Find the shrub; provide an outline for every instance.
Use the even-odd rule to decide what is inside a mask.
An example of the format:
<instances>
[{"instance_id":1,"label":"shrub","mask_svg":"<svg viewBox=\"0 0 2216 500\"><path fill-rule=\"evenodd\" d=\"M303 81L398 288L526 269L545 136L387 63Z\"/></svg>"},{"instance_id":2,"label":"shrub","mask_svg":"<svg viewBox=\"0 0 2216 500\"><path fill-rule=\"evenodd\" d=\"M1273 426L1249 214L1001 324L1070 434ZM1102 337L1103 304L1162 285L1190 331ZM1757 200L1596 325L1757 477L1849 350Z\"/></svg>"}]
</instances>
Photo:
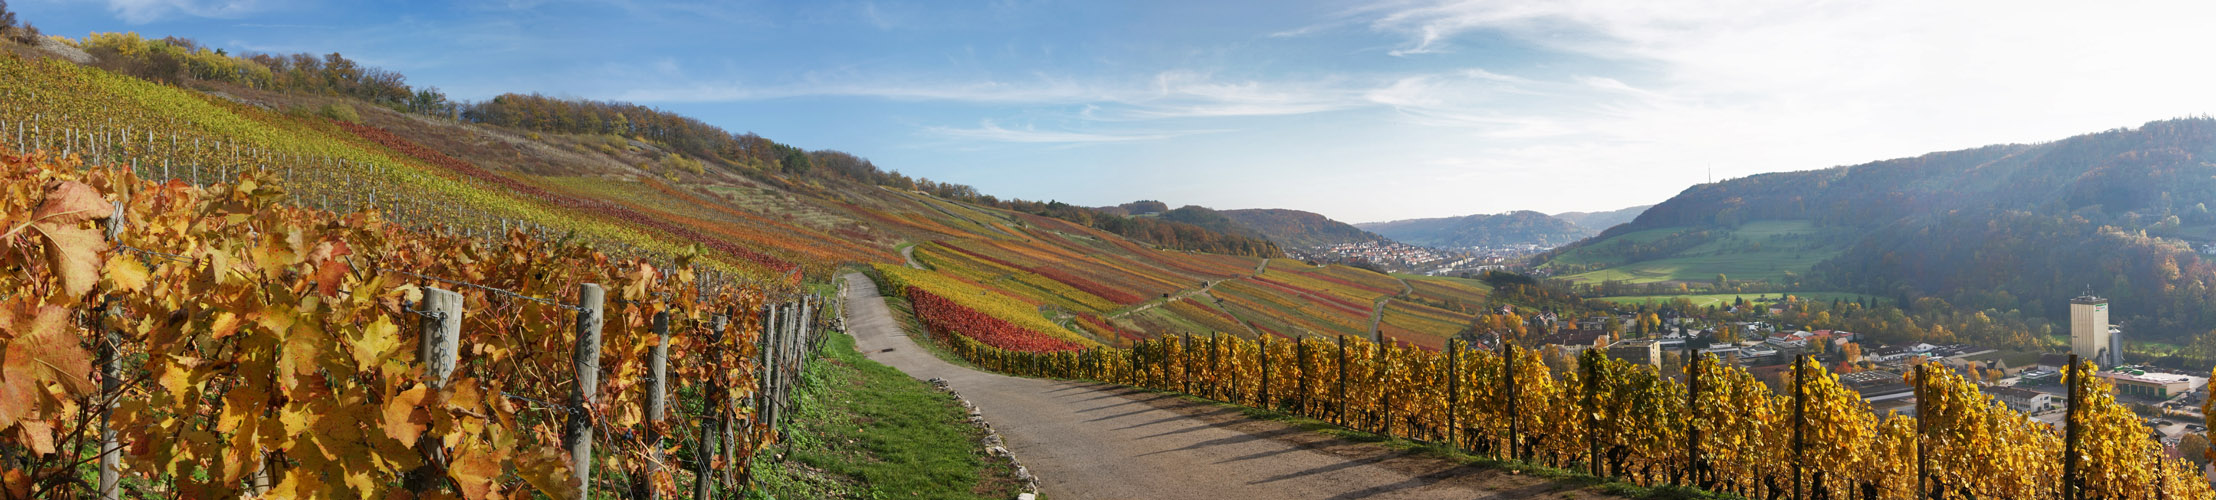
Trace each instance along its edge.
<instances>
[{"instance_id":1,"label":"shrub","mask_svg":"<svg viewBox=\"0 0 2216 500\"><path fill-rule=\"evenodd\" d=\"M331 120L357 124L361 123L361 118L353 106L343 103L327 103L317 111L317 115Z\"/></svg>"}]
</instances>

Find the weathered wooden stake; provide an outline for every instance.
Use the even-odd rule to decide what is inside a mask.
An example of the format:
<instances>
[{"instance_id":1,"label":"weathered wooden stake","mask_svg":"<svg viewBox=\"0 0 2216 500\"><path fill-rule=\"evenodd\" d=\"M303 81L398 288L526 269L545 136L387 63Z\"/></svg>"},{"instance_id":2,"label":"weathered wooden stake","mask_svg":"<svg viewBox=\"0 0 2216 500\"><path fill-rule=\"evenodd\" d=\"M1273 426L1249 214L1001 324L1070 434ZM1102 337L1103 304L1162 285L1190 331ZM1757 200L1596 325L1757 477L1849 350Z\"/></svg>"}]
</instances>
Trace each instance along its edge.
<instances>
[{"instance_id":1,"label":"weathered wooden stake","mask_svg":"<svg viewBox=\"0 0 2216 500\"><path fill-rule=\"evenodd\" d=\"M600 285L587 283L580 286L577 306L580 310L576 322L576 342L573 361L577 379L570 402L570 414L566 420L563 438L564 448L569 451L571 464L580 498L590 498L592 457L593 425L592 405L597 401L605 293Z\"/></svg>"},{"instance_id":2,"label":"weathered wooden stake","mask_svg":"<svg viewBox=\"0 0 2216 500\"><path fill-rule=\"evenodd\" d=\"M422 334L418 348L419 361L423 364L423 383L433 391L444 388L457 366L459 333L463 317L463 297L455 292L438 288L424 288L422 303L417 307L421 312L420 323ZM429 463L408 472L405 485L413 492L421 493L435 490L444 482L438 471L443 471L446 459L441 437L425 433L413 444Z\"/></svg>"},{"instance_id":3,"label":"weathered wooden stake","mask_svg":"<svg viewBox=\"0 0 2216 500\"><path fill-rule=\"evenodd\" d=\"M1458 338L1449 342L1447 374L1448 378L1448 428L1447 439L1453 449L1461 450L1459 418L1459 401L1460 397L1459 384L1461 377L1459 360L1461 356L1462 343Z\"/></svg>"},{"instance_id":4,"label":"weathered wooden stake","mask_svg":"<svg viewBox=\"0 0 2216 500\"><path fill-rule=\"evenodd\" d=\"M1805 417L1805 401L1806 367L1809 355L1803 354L1796 357L1793 369L1794 383L1794 430L1792 439L1793 453L1794 492L1793 496L1796 500L1803 498L1804 455L1805 443L1804 431L1806 426Z\"/></svg>"},{"instance_id":5,"label":"weathered wooden stake","mask_svg":"<svg viewBox=\"0 0 2216 500\"><path fill-rule=\"evenodd\" d=\"M1347 389L1349 370L1346 342L1347 336L1341 334L1337 339L1338 352L1337 365L1339 378L1336 392L1337 400L1337 423L1341 425L1349 425L1350 421L1347 417L1348 406Z\"/></svg>"},{"instance_id":6,"label":"weathered wooden stake","mask_svg":"<svg viewBox=\"0 0 2216 500\"><path fill-rule=\"evenodd\" d=\"M706 396L707 405L703 409L703 421L700 427L700 438L693 453L695 478L694 491L694 500L710 500L715 493L712 464L716 455L716 445L721 439L720 432L727 399L724 394L718 377L709 377ZM728 324L728 316L716 315L711 319L709 345L710 366L719 366L723 363L721 346Z\"/></svg>"},{"instance_id":7,"label":"weathered wooden stake","mask_svg":"<svg viewBox=\"0 0 2216 500\"><path fill-rule=\"evenodd\" d=\"M1268 409L1273 408L1270 399L1270 390L1271 380L1270 367L1272 359L1270 348L1270 335L1265 333L1258 337L1259 345L1258 350L1261 372L1258 382L1257 403L1260 407Z\"/></svg>"},{"instance_id":8,"label":"weathered wooden stake","mask_svg":"<svg viewBox=\"0 0 2216 500\"><path fill-rule=\"evenodd\" d=\"M120 500L119 461L122 450L111 419L114 407L112 402L101 407L100 418L99 468L97 475L97 496L103 500ZM111 397L120 389L121 355L117 351L121 338L115 328L103 328L104 338L99 347L102 376L102 399ZM106 240L112 245L120 244L120 237L123 229L127 224L123 202L117 201L113 203L114 210L106 223ZM111 317L121 317L122 308L111 300L105 313Z\"/></svg>"},{"instance_id":9,"label":"weathered wooden stake","mask_svg":"<svg viewBox=\"0 0 2216 500\"><path fill-rule=\"evenodd\" d=\"M2077 500L2082 498L2077 475L2077 465L2080 449L2080 441L2077 416L2080 409L2080 387L2083 383L2084 374L2080 373L2079 357L2074 353L2069 356L2069 365L2065 372L2068 400L2065 415L2065 448L2063 468L2063 498L2067 500ZM1925 416L1919 415L1920 420Z\"/></svg>"},{"instance_id":10,"label":"weathered wooden stake","mask_svg":"<svg viewBox=\"0 0 2216 500\"><path fill-rule=\"evenodd\" d=\"M664 459L660 426L666 416L667 372L667 360L670 337L669 329L670 313L666 310L655 313L651 323L652 332L657 336L657 343L651 348L649 356L649 375L645 405L646 420L645 425L646 442L651 456L645 463L644 472L634 480L633 497L654 500L658 498L658 492L652 487L653 477L661 470Z\"/></svg>"},{"instance_id":11,"label":"weathered wooden stake","mask_svg":"<svg viewBox=\"0 0 2216 500\"><path fill-rule=\"evenodd\" d=\"M1507 416L1509 420L1509 432L1505 440L1509 457L1519 460L1523 458L1522 453L1520 427L1520 414L1518 409L1517 362L1516 350L1513 345L1503 339L1501 347L1505 374L1504 381L1507 404Z\"/></svg>"}]
</instances>

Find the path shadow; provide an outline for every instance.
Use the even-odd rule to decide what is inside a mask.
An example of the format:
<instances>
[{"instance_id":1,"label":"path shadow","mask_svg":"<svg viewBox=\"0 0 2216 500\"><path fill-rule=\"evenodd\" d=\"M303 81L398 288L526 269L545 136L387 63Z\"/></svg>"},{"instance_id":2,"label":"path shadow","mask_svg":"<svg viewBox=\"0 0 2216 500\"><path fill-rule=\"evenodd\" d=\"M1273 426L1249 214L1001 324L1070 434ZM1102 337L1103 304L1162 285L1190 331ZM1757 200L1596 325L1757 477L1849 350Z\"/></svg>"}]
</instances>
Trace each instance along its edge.
<instances>
[{"instance_id":1,"label":"path shadow","mask_svg":"<svg viewBox=\"0 0 2216 500\"><path fill-rule=\"evenodd\" d=\"M1484 473L1488 468L1466 464L1412 477L1399 482L1366 488L1329 497L1329 500L1358 500L1405 490L1425 487L1464 475ZM1550 482L1541 482L1534 485L1495 492L1483 498L1530 498L1550 491L1558 486Z\"/></svg>"},{"instance_id":2,"label":"path shadow","mask_svg":"<svg viewBox=\"0 0 2216 500\"><path fill-rule=\"evenodd\" d=\"M1179 420L1188 420L1228 413L1236 411L1227 409L1204 413L1196 414L1178 414L1144 423L1122 427L1114 430L1126 430ZM1212 426L1217 425L1212 423L1207 423L1203 426Z\"/></svg>"},{"instance_id":3,"label":"path shadow","mask_svg":"<svg viewBox=\"0 0 2216 500\"><path fill-rule=\"evenodd\" d=\"M1200 425L1195 425L1180 429L1162 432L1138 438L1140 440L1151 439L1168 436L1193 432L1209 428L1218 427L1214 424L1204 424Z\"/></svg>"},{"instance_id":4,"label":"path shadow","mask_svg":"<svg viewBox=\"0 0 2216 500\"><path fill-rule=\"evenodd\" d=\"M1146 453L1138 456L1144 456L1183 451L1195 450L1210 447L1235 445L1248 442L1273 439L1283 435L1301 432L1306 432L1296 428L1282 428L1275 430L1258 433L1247 433L1243 432L1237 435L1193 443L1179 448ZM1298 447L1290 447L1287 451L1298 450ZM1227 460L1216 463L1226 463L1233 460Z\"/></svg>"},{"instance_id":5,"label":"path shadow","mask_svg":"<svg viewBox=\"0 0 2216 500\"><path fill-rule=\"evenodd\" d=\"M1395 451L1361 459L1344 461L1337 463L1273 477L1256 481L1252 481L1247 484L1255 485L1297 478L1311 475L1322 474L1371 465L1399 458L1410 456L1412 452L1402 451Z\"/></svg>"}]
</instances>

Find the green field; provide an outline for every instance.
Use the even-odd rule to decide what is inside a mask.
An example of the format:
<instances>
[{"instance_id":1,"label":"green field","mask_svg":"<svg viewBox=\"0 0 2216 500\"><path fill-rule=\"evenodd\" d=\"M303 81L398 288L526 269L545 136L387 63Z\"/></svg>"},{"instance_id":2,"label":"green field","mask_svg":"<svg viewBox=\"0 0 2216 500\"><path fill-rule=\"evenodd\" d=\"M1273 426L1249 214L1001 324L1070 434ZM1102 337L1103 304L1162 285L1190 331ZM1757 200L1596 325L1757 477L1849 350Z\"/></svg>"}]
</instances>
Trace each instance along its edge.
<instances>
[{"instance_id":1,"label":"green field","mask_svg":"<svg viewBox=\"0 0 2216 500\"><path fill-rule=\"evenodd\" d=\"M968 424L966 410L951 396L894 368L870 360L855 350L854 338L841 333L829 333L822 357L809 362L794 400L797 412L783 454L763 453L752 465L755 482L750 498L1013 498L1021 489L1009 462L988 456L980 442L985 431Z\"/></svg>"},{"instance_id":2,"label":"green field","mask_svg":"<svg viewBox=\"0 0 2216 500\"><path fill-rule=\"evenodd\" d=\"M1803 292L1735 293L1687 295L1658 295L1601 297L1596 299L1627 305L1666 303L1678 298L1684 298L1691 301L1694 305L1704 307L1714 305L1719 306L1731 304L1739 297L1752 302L1764 296L1774 301L1790 294L1803 300L1827 301L1836 300L1849 300L1858 301L1868 297L1881 301L1885 300L1871 295L1843 292L1807 291Z\"/></svg>"},{"instance_id":3,"label":"green field","mask_svg":"<svg viewBox=\"0 0 2216 500\"><path fill-rule=\"evenodd\" d=\"M1642 283L1678 281L1707 282L1722 274L1735 281L1752 280L1783 283L1789 273L1804 275L1816 264L1839 254L1845 250L1841 231L1801 220L1753 221L1736 228L1714 230L1722 233L1716 238L1668 257L1627 263L1609 263L1611 256L1592 255L1592 250L1603 247L1604 243L1571 250L1549 262L1570 265L1601 263L1611 267L1562 277L1580 283L1611 281ZM1609 239L1643 242L1655 240L1687 228L1662 228L1631 233Z\"/></svg>"}]
</instances>

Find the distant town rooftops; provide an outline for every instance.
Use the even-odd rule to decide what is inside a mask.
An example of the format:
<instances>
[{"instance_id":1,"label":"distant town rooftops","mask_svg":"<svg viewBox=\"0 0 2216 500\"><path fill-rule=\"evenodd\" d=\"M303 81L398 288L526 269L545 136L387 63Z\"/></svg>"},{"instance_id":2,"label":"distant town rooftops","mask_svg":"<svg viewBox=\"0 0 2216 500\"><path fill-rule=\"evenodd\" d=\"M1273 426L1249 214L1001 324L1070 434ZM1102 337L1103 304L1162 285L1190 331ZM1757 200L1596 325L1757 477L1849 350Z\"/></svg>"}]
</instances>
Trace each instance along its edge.
<instances>
[{"instance_id":1,"label":"distant town rooftops","mask_svg":"<svg viewBox=\"0 0 2216 500\"><path fill-rule=\"evenodd\" d=\"M2043 393L2023 388L2004 386L1984 387L1984 391L1997 397L2022 401L2028 401Z\"/></svg>"},{"instance_id":2,"label":"distant town rooftops","mask_svg":"<svg viewBox=\"0 0 2216 500\"><path fill-rule=\"evenodd\" d=\"M2157 384L2164 384L2189 382L2192 377L2182 374L2135 371L2105 371L2098 373L2098 376L2114 379Z\"/></svg>"}]
</instances>

